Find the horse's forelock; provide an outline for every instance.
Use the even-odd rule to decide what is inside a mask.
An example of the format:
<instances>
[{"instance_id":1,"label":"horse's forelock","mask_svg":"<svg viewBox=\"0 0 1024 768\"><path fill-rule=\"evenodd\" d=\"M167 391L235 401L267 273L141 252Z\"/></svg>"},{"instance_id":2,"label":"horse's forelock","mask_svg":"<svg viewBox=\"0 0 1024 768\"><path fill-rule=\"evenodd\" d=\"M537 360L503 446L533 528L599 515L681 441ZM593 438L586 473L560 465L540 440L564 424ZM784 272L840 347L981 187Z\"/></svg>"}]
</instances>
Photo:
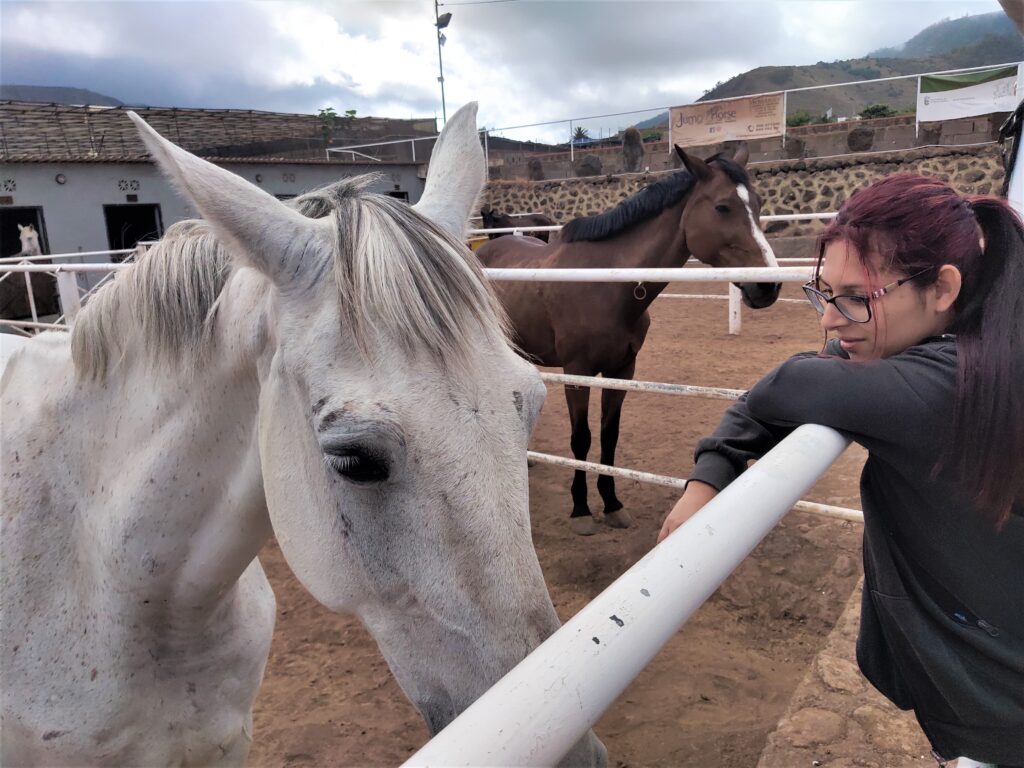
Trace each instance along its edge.
<instances>
[{"instance_id":1,"label":"horse's forelock","mask_svg":"<svg viewBox=\"0 0 1024 768\"><path fill-rule=\"evenodd\" d=\"M508 339L503 311L483 277L481 267L464 244L401 201L384 195L364 194L341 202L334 211L339 231L339 251L335 259L335 278L348 331L364 354L370 357L377 334L383 332L411 353L425 349L441 362L456 360L468 363L476 330L495 338Z\"/></svg>"},{"instance_id":2,"label":"horse's forelock","mask_svg":"<svg viewBox=\"0 0 1024 768\"><path fill-rule=\"evenodd\" d=\"M505 316L470 251L455 238L399 200L366 191L377 177L370 175L342 180L292 199L288 204L309 218L334 217L338 228L338 252L308 255L322 258L322 263L309 265L310 283L319 281L331 263L346 325L359 348L369 356L381 331L413 351L424 348L441 361L468 361L476 329L496 338L507 338ZM76 320L71 339L77 371L87 378L102 378L126 334L138 330L145 340L144 348L154 363L199 365L209 345L211 323L231 270L231 260L205 221L187 220L170 226L161 241L139 257L138 261L95 294Z\"/></svg>"},{"instance_id":3,"label":"horse's forelock","mask_svg":"<svg viewBox=\"0 0 1024 768\"><path fill-rule=\"evenodd\" d=\"M722 153L718 153L708 158L705 162L709 165L713 163L723 171L730 180L737 184L741 184L749 188L751 187L750 177L746 169L733 161L731 157L727 156Z\"/></svg>"}]
</instances>

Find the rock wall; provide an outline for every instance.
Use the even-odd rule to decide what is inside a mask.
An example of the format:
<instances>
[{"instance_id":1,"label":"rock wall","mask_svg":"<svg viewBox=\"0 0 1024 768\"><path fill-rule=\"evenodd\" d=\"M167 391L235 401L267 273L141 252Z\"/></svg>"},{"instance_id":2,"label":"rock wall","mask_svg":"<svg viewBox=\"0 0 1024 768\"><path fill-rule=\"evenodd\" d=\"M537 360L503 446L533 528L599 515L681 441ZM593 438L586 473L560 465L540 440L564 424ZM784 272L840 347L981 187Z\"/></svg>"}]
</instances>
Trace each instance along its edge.
<instances>
[{"instance_id":1,"label":"rock wall","mask_svg":"<svg viewBox=\"0 0 1024 768\"><path fill-rule=\"evenodd\" d=\"M913 115L794 127L788 128L785 139L779 136L745 141L752 162L762 162L790 159L826 158L855 153L920 149L934 145L956 148L996 141L1007 113L995 113L976 117L916 124ZM589 157L589 164L597 161L606 173L623 173L629 170L623 147L600 145L577 149L572 160L568 151L533 152L493 148L489 154L489 179L560 179L588 175L582 164ZM635 168L658 172L680 167L666 134L642 143L642 156ZM703 158L724 150L728 151L740 142L726 142L688 148L689 152Z\"/></svg>"},{"instance_id":2,"label":"rock wall","mask_svg":"<svg viewBox=\"0 0 1024 768\"><path fill-rule=\"evenodd\" d=\"M862 586L861 582L851 596L839 620L798 687L776 729L769 737L756 768L792 768L796 766L821 766L825 768L846 768L850 766L869 768L924 768L935 765L930 755L930 746L911 712L901 712L867 683L854 662Z\"/></svg>"},{"instance_id":3,"label":"rock wall","mask_svg":"<svg viewBox=\"0 0 1024 768\"><path fill-rule=\"evenodd\" d=\"M963 194L998 194L1005 172L996 146L966 148L928 148L888 153L851 155L839 158L784 160L754 164L748 168L756 189L763 200L763 215L835 211L854 191L888 175L911 172L941 178ZM545 213L562 225L575 217L601 213L660 177L660 173L641 173L546 181L490 181L485 188L481 202L505 213ZM815 235L822 227L820 222L771 222L764 228L771 236Z\"/></svg>"}]
</instances>

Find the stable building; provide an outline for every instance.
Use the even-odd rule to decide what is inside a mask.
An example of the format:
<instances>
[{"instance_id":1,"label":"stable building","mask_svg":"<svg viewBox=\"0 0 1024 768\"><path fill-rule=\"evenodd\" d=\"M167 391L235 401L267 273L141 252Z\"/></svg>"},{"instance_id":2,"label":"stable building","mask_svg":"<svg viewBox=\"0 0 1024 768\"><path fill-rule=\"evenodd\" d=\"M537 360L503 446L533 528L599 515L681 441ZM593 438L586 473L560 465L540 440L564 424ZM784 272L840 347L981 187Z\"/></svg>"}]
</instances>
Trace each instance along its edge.
<instances>
[{"instance_id":1,"label":"stable building","mask_svg":"<svg viewBox=\"0 0 1024 768\"><path fill-rule=\"evenodd\" d=\"M133 248L138 241L157 239L172 222L197 216L149 160L147 151L123 107L78 106L0 101L0 257L15 256L21 249L17 225L34 224L44 253L71 253ZM237 110L131 108L163 135L189 151L239 175L283 200L339 179L369 173L380 175L370 189L415 203L423 192L426 163L398 157L371 157L325 152L327 146L436 136L435 120L387 120L379 118L335 118L333 125L316 116ZM428 156L431 142L420 142L420 158ZM84 257L89 261L107 261L105 257Z\"/></svg>"}]
</instances>

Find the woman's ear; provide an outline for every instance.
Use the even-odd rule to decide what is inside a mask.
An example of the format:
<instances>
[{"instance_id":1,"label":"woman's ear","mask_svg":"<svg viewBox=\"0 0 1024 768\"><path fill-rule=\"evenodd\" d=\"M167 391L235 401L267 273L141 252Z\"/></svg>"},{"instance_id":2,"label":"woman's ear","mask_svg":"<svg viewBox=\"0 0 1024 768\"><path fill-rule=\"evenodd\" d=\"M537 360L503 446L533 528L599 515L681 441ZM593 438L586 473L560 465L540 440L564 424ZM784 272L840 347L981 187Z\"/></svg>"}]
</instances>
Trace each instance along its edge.
<instances>
[{"instance_id":1,"label":"woman's ear","mask_svg":"<svg viewBox=\"0 0 1024 768\"><path fill-rule=\"evenodd\" d=\"M958 268L948 263L939 268L937 278L932 287L935 292L936 309L940 312L950 311L959 295L962 285L962 276Z\"/></svg>"}]
</instances>

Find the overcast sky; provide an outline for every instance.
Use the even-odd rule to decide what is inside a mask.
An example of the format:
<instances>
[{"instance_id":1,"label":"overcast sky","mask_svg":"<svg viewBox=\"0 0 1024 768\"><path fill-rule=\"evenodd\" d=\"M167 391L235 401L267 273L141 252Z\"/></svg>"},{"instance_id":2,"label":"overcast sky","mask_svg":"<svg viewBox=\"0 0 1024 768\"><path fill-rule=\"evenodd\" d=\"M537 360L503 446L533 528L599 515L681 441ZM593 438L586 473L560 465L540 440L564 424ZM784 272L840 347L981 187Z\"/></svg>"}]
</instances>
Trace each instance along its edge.
<instances>
[{"instance_id":1,"label":"overcast sky","mask_svg":"<svg viewBox=\"0 0 1024 768\"><path fill-rule=\"evenodd\" d=\"M208 2L22 2L0 0L0 77L3 83L83 87L137 105L254 109L311 113L322 107L397 118L442 116L433 0L316 0ZM443 2L441 12L452 12L443 58L448 115L468 100L480 101L479 124L500 127L689 103L717 82L757 66L806 64L857 57L879 47L898 45L939 19L1001 10L997 0L807 0L627 2L516 0ZM647 115L584 122L592 136L628 125ZM550 135L538 128L505 133L519 139Z\"/></svg>"}]
</instances>

